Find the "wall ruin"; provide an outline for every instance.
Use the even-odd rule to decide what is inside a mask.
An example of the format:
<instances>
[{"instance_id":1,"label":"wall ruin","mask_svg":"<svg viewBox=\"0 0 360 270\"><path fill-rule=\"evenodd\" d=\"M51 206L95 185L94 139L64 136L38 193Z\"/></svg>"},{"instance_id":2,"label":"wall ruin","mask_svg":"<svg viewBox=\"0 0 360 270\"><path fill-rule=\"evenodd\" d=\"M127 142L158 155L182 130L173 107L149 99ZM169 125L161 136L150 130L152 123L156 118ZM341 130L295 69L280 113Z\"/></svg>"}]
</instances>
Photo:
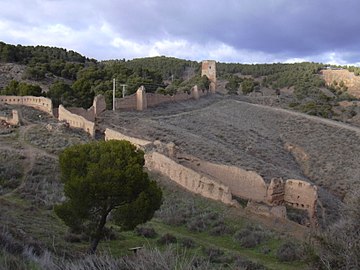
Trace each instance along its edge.
<instances>
[{"instance_id":1,"label":"wall ruin","mask_svg":"<svg viewBox=\"0 0 360 270\"><path fill-rule=\"evenodd\" d=\"M147 93L143 86L138 89L136 93L130 96L127 96L123 98L117 98L115 108L117 109L132 110L136 110L140 111L145 110L149 107L153 107L157 106L161 104L173 102L180 102L192 99L198 100L199 98L208 94L207 91L199 91L198 87L196 86L193 87L190 94L186 93L180 93L173 95L165 95L154 93Z\"/></svg>"},{"instance_id":2,"label":"wall ruin","mask_svg":"<svg viewBox=\"0 0 360 270\"><path fill-rule=\"evenodd\" d=\"M51 99L43 97L27 96L0 96L0 102L3 103L13 105L22 105L32 107L47 113L51 115L53 115L53 107Z\"/></svg>"},{"instance_id":3,"label":"wall ruin","mask_svg":"<svg viewBox=\"0 0 360 270\"><path fill-rule=\"evenodd\" d=\"M145 166L151 171L156 171L168 177L177 183L190 191L200 195L207 198L220 201L226 204L234 206L238 204L232 199L232 195L228 187L209 178L202 174L182 165L175 162L175 161L164 155L156 152L152 152L145 155Z\"/></svg>"},{"instance_id":4,"label":"wall ruin","mask_svg":"<svg viewBox=\"0 0 360 270\"><path fill-rule=\"evenodd\" d=\"M0 116L0 120L2 120L9 124L13 126L16 126L20 124L20 119L19 112L16 110L12 110L12 115L10 116Z\"/></svg>"},{"instance_id":5,"label":"wall ruin","mask_svg":"<svg viewBox=\"0 0 360 270\"><path fill-rule=\"evenodd\" d=\"M111 130L113 129L106 128L105 133L105 140L126 140L139 147L143 147L152 143L152 142L145 140L133 137L128 136L121 133L117 131Z\"/></svg>"},{"instance_id":6,"label":"wall ruin","mask_svg":"<svg viewBox=\"0 0 360 270\"><path fill-rule=\"evenodd\" d=\"M59 116L58 119L59 121L63 121L67 122L70 126L76 128L80 128L89 133L93 138L95 134L95 123L86 119L82 116L71 112L68 110L63 107L65 106L60 105L58 111Z\"/></svg>"},{"instance_id":7,"label":"wall ruin","mask_svg":"<svg viewBox=\"0 0 360 270\"><path fill-rule=\"evenodd\" d=\"M295 208L305 210L309 212L310 222L315 223L316 221L316 209L318 196L317 193L317 187L310 183L306 182L302 180L293 179L289 179L285 182L284 193L284 199L285 203Z\"/></svg>"},{"instance_id":8,"label":"wall ruin","mask_svg":"<svg viewBox=\"0 0 360 270\"><path fill-rule=\"evenodd\" d=\"M207 76L207 77L210 81L210 83L209 90L213 93L217 92L216 91L216 86L217 81L216 74L216 62L213 60L206 60L202 62L202 65L201 76Z\"/></svg>"},{"instance_id":9,"label":"wall ruin","mask_svg":"<svg viewBox=\"0 0 360 270\"><path fill-rule=\"evenodd\" d=\"M224 165L212 163L194 158L188 158L182 159L180 157L180 162L181 162L201 173L206 174L217 180L219 182L229 187L233 195L246 199L252 200L260 202L267 202L267 186L264 180L260 175L253 171L249 171L233 166Z\"/></svg>"}]
</instances>

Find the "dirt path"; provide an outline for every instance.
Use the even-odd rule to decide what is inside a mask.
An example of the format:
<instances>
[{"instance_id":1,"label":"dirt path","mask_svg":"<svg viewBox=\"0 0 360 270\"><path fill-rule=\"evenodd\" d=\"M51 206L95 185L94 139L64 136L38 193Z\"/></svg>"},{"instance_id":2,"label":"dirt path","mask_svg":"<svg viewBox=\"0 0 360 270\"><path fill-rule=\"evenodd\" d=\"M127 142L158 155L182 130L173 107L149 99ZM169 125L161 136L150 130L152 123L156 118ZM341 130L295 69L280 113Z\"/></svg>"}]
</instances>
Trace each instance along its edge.
<instances>
[{"instance_id":1,"label":"dirt path","mask_svg":"<svg viewBox=\"0 0 360 270\"><path fill-rule=\"evenodd\" d=\"M27 123L26 125L19 127L19 134L18 141L20 144L20 149L6 145L0 145L0 149L3 149L20 153L25 157L24 161L23 176L21 180L21 184L16 188L10 192L5 194L4 196L10 196L15 193L19 190L24 187L27 178L33 170L35 164L36 158L43 156L48 157L52 159L59 159L56 155L48 153L44 150L35 147L27 142L25 138L27 132L31 129L38 125L36 124Z\"/></svg>"}]
</instances>

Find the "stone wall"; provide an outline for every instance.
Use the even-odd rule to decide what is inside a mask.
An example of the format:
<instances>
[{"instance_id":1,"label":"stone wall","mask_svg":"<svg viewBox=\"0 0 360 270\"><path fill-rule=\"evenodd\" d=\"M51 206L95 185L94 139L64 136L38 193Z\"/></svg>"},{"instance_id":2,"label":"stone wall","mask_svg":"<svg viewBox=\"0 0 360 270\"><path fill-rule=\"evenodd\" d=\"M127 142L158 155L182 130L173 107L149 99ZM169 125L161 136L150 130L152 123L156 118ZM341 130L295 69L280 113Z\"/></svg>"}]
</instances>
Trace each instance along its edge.
<instances>
[{"instance_id":1,"label":"stone wall","mask_svg":"<svg viewBox=\"0 0 360 270\"><path fill-rule=\"evenodd\" d=\"M307 182L300 180L290 179L285 182L284 201L291 206L298 209L307 210L309 214L310 218L312 222L316 221L316 215L317 197L318 199L317 191L317 187Z\"/></svg>"},{"instance_id":2,"label":"stone wall","mask_svg":"<svg viewBox=\"0 0 360 270\"><path fill-rule=\"evenodd\" d=\"M14 105L22 105L32 107L50 114L51 115L53 115L53 107L51 99L43 97L27 96L0 96L0 102L3 103Z\"/></svg>"},{"instance_id":3,"label":"stone wall","mask_svg":"<svg viewBox=\"0 0 360 270\"><path fill-rule=\"evenodd\" d=\"M58 116L59 121L65 121L72 127L76 128L80 128L89 133L93 138L95 134L95 123L84 118L83 116L73 113L66 109L61 105L60 105L58 110L59 118Z\"/></svg>"},{"instance_id":4,"label":"stone wall","mask_svg":"<svg viewBox=\"0 0 360 270\"><path fill-rule=\"evenodd\" d=\"M137 98L136 94L132 94L134 95L126 96L123 98L116 98L115 107L118 110L132 110L136 109L137 105Z\"/></svg>"},{"instance_id":5,"label":"stone wall","mask_svg":"<svg viewBox=\"0 0 360 270\"><path fill-rule=\"evenodd\" d=\"M186 162L182 161L188 166L202 173L207 175L230 188L232 194L241 198L261 202L267 202L267 186L264 180L260 175L253 171L249 171L233 166L224 165L220 164L216 164L204 161L197 159L193 159L190 162L188 157Z\"/></svg>"},{"instance_id":6,"label":"stone wall","mask_svg":"<svg viewBox=\"0 0 360 270\"><path fill-rule=\"evenodd\" d=\"M207 76L211 83L210 84L210 91L215 94L217 81L216 74L216 62L212 60L206 60L202 62L202 69L201 76Z\"/></svg>"},{"instance_id":7,"label":"stone wall","mask_svg":"<svg viewBox=\"0 0 360 270\"><path fill-rule=\"evenodd\" d=\"M74 114L80 115L81 116L85 118L86 120L94 122L96 117L101 113L106 110L106 104L104 96L100 95L98 95L94 98L93 105L88 109L86 109L78 107L71 107L67 108L67 110Z\"/></svg>"},{"instance_id":8,"label":"stone wall","mask_svg":"<svg viewBox=\"0 0 360 270\"><path fill-rule=\"evenodd\" d=\"M173 95L165 95L154 93L146 93L145 89L143 86L138 89L136 93L130 96L127 96L123 98L117 98L116 101L116 106L115 104L116 109L131 110L136 110L140 111L145 110L149 107L154 107L165 103L186 101L187 100L193 99L197 100L201 97L209 93L206 91L199 91L197 86L192 87L190 94L184 93L180 93Z\"/></svg>"},{"instance_id":9,"label":"stone wall","mask_svg":"<svg viewBox=\"0 0 360 270\"><path fill-rule=\"evenodd\" d=\"M111 130L113 129L106 128L105 133L105 140L113 140L111 139L118 140L126 140L139 147L143 147L149 144L151 144L151 142L146 140L141 139L128 136L121 133L117 131Z\"/></svg>"},{"instance_id":10,"label":"stone wall","mask_svg":"<svg viewBox=\"0 0 360 270\"><path fill-rule=\"evenodd\" d=\"M13 126L16 126L20 124L20 119L19 112L16 110L12 110L12 115L10 116L0 116L0 120L2 120Z\"/></svg>"},{"instance_id":11,"label":"stone wall","mask_svg":"<svg viewBox=\"0 0 360 270\"><path fill-rule=\"evenodd\" d=\"M202 174L180 164L179 164L165 155L156 152L152 152L145 155L145 166L151 171L156 171L168 177L177 183L190 191L200 195L207 198L220 201L226 204L233 205L237 205L237 203L232 200L232 196L229 187L215 181Z\"/></svg>"},{"instance_id":12,"label":"stone wall","mask_svg":"<svg viewBox=\"0 0 360 270\"><path fill-rule=\"evenodd\" d=\"M360 76L355 76L354 73L350 72L347 70L322 70L321 73L327 85L331 85L335 80L338 84L341 81L345 82L344 83L348 88L348 93L358 98L360 98Z\"/></svg>"}]
</instances>

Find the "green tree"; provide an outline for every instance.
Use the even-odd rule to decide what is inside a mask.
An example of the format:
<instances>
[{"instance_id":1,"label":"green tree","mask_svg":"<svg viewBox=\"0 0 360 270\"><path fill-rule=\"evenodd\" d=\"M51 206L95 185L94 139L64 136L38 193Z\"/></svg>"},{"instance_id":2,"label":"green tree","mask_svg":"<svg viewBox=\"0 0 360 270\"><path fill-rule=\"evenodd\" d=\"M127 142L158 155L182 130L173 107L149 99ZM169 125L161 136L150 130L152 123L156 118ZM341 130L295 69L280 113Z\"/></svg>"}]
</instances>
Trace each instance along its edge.
<instances>
[{"instance_id":1,"label":"green tree","mask_svg":"<svg viewBox=\"0 0 360 270\"><path fill-rule=\"evenodd\" d=\"M62 81L57 81L51 85L49 90L47 93L47 97L48 97L52 100L53 104L53 106L57 108L60 104L64 105L65 106L72 106L74 102L73 94L73 90L72 89L69 85Z\"/></svg>"},{"instance_id":2,"label":"green tree","mask_svg":"<svg viewBox=\"0 0 360 270\"><path fill-rule=\"evenodd\" d=\"M151 219L155 211L160 207L162 199L162 192L155 182L149 180L147 173L143 171L144 159L144 153L127 141L112 140L73 146L66 149L61 153L59 158L61 171L61 178L64 184L64 190L66 198L65 202L55 207L55 213L75 232L86 231L91 238L89 252L94 253L100 240L103 236L106 222L110 214L115 223L120 226L122 230L132 230L138 225Z\"/></svg>"},{"instance_id":3,"label":"green tree","mask_svg":"<svg viewBox=\"0 0 360 270\"><path fill-rule=\"evenodd\" d=\"M245 79L241 84L241 89L243 93L244 94L248 94L252 92L253 92L254 88L255 88L255 84L253 80L251 79Z\"/></svg>"}]
</instances>

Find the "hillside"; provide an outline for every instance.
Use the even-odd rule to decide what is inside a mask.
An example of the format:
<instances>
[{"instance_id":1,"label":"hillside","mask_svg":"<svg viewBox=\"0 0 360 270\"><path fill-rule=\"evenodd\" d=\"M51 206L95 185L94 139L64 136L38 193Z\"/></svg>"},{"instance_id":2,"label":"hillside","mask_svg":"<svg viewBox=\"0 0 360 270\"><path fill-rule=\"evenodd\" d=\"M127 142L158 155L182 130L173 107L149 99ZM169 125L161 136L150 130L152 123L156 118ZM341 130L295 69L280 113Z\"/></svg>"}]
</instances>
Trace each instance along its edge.
<instances>
[{"instance_id":1,"label":"hillside","mask_svg":"<svg viewBox=\"0 0 360 270\"><path fill-rule=\"evenodd\" d=\"M303 179L302 185L311 186L319 196L314 199L316 207L319 227L308 228L310 218L304 210L282 205L288 216L268 215L251 210L252 200L231 196L238 208L228 206L190 193L163 176L153 172L149 175L161 185L165 195L163 204L152 220L131 232L124 232L110 220L100 248L100 256L84 257L89 238L85 232L78 234L69 230L53 212L54 205L63 200L63 187L59 180L58 154L67 146L84 143L94 140L81 130L73 129L49 115L30 108L12 105L0 104L0 115L10 115L13 109L17 109L22 119L22 125L12 126L2 121L0 127L0 221L0 267L16 269L48 269L61 268L78 269L85 261L107 263L121 269L126 265L146 262L156 267L160 263L174 267L180 262L187 269L303 269L308 266L320 267L323 254L331 251L326 241L348 247L347 242L358 240L344 229L357 227L357 208L353 206L359 190L360 102L349 93L346 82L327 85L320 74L323 65L313 63L248 65L218 63L219 84L222 88L220 93L205 96L200 99L164 104L142 111L105 111L95 121L100 127L96 138L101 139L105 129L109 127L131 136L153 141L175 144L174 150L182 155L184 164L194 158L194 170L201 165L198 160L236 167L257 173L268 185L272 179ZM104 94L108 107L112 104L112 79L116 77L117 82L126 84L126 95L132 95L140 85L145 85L147 92L166 94L187 92L196 84L201 89L207 88L209 79L200 77L200 63L167 57L154 57L129 60L113 60L100 62L63 49L38 46L32 47L16 46L0 43L0 95L45 95L51 98L56 108L59 104L89 108L95 94ZM138 256L132 256L128 248L143 247ZM332 237L339 227L341 240ZM341 256L332 255L331 260L341 260Z\"/></svg>"},{"instance_id":2,"label":"hillside","mask_svg":"<svg viewBox=\"0 0 360 270\"><path fill-rule=\"evenodd\" d=\"M1 187L0 204L2 210L0 214L1 221L0 268L4 265L14 269L26 269L31 266L35 269L48 269L63 264L71 264L63 258L71 259L74 264L82 264L82 255L87 248L87 240L85 235L76 235L68 231L63 223L54 215L53 206L61 200L63 195L62 186L59 179L58 154L61 150L70 145L87 142L91 140L85 133L67 127L52 117L30 108L5 105L1 105L1 112L6 114L15 108L24 116L23 125L19 127L0 126ZM301 269L305 265L296 257L292 263L281 262L277 257L276 252L285 243L294 237L301 239L308 230L298 225L282 221L277 223L276 227L260 216L248 217L245 211L223 205L186 192L160 175L152 174L153 178L157 179L165 192L164 202L154 219L134 232L122 232L110 222L109 236L102 242L100 248L101 252L109 252L115 257L107 260L114 263L115 258L129 253L128 248L145 245L145 252L159 252L153 249L158 247L171 257L177 254L182 261L192 263L187 252L205 269L217 269L225 265L262 268L264 264L269 269L276 269L279 265L284 269ZM242 239L236 236L241 233L251 234L259 239L254 241L250 239L248 244L242 244ZM156 264L160 258L156 257L152 263ZM177 246L170 246L175 240Z\"/></svg>"}]
</instances>

